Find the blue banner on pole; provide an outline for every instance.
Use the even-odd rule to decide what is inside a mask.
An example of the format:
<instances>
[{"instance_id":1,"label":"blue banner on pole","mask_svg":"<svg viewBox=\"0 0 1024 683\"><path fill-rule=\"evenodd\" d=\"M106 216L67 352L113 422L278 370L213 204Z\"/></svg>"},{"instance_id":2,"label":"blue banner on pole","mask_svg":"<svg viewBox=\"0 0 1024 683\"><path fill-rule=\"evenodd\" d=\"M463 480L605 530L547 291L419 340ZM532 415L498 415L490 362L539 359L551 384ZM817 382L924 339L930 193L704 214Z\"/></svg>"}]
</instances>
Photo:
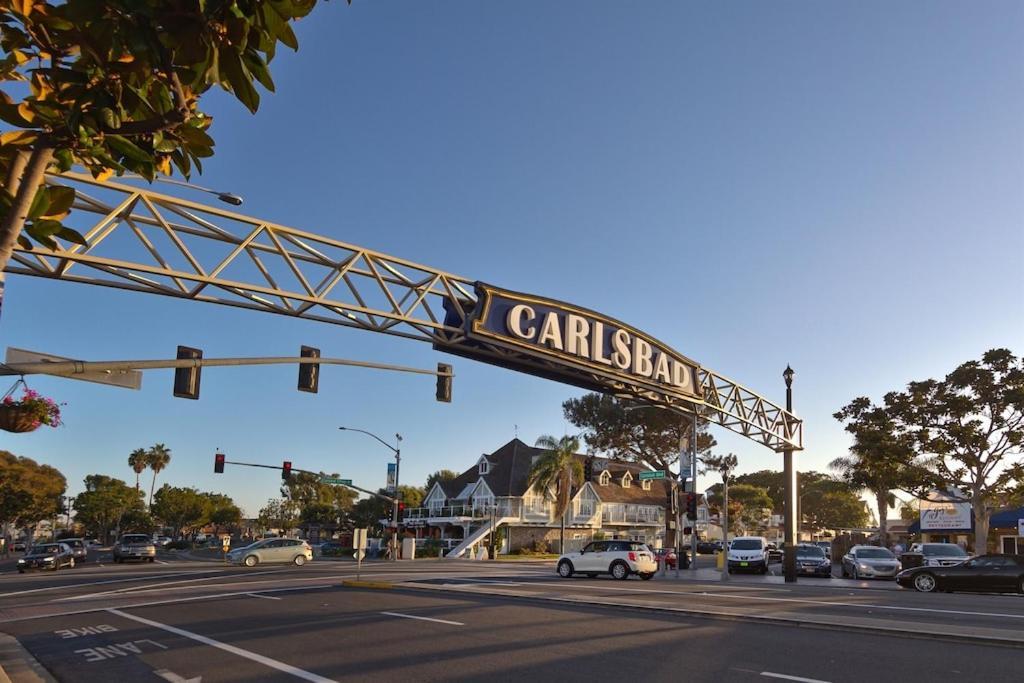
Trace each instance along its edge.
<instances>
[{"instance_id":1,"label":"blue banner on pole","mask_svg":"<svg viewBox=\"0 0 1024 683\"><path fill-rule=\"evenodd\" d=\"M395 484L397 463L388 463L387 470L387 482L386 489L388 493L394 493L396 489Z\"/></svg>"}]
</instances>

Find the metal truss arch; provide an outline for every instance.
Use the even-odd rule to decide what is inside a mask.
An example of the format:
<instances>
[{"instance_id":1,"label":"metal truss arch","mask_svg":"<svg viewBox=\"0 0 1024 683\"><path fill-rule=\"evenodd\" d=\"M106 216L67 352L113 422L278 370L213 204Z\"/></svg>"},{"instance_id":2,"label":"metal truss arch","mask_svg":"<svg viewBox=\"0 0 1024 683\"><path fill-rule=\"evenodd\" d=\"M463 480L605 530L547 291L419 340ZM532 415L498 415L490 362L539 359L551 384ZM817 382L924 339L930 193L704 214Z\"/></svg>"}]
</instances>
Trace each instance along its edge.
<instances>
[{"instance_id":1,"label":"metal truss arch","mask_svg":"<svg viewBox=\"0 0 1024 683\"><path fill-rule=\"evenodd\" d=\"M66 223L86 237L87 246L59 242L56 249L17 247L6 272L103 286L250 309L323 322L432 343L437 349L463 355L470 342L465 329L450 320L466 320L477 303L474 280L334 239L138 187L99 181L79 173L47 176L47 183L74 186L77 198ZM685 399L595 372L577 384L699 416L778 451L802 448L802 421L778 405L710 369L699 367L700 399ZM490 361L543 376L555 376L558 361L532 358L496 346L476 343L473 357L490 356Z\"/></svg>"}]
</instances>

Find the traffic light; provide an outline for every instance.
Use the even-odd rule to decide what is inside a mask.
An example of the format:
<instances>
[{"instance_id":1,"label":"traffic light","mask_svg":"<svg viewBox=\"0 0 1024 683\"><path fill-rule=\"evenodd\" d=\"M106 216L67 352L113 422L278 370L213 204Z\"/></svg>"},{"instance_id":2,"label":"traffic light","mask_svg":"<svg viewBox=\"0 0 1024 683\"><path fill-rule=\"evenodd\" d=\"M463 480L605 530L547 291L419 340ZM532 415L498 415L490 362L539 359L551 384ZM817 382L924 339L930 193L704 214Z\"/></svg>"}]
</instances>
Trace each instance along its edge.
<instances>
[{"instance_id":1,"label":"traffic light","mask_svg":"<svg viewBox=\"0 0 1024 683\"><path fill-rule=\"evenodd\" d=\"M220 453L216 453L215 456L214 473L223 473L225 465L225 454Z\"/></svg>"},{"instance_id":2,"label":"traffic light","mask_svg":"<svg viewBox=\"0 0 1024 683\"><path fill-rule=\"evenodd\" d=\"M298 390L313 393L318 393L319 363L299 364L298 385ZM304 358L320 358L321 354L319 348L309 347L304 345L300 347L300 356Z\"/></svg>"},{"instance_id":3,"label":"traffic light","mask_svg":"<svg viewBox=\"0 0 1024 683\"><path fill-rule=\"evenodd\" d=\"M201 370L200 366L190 368L175 368L173 396L195 400L199 398ZM203 350L179 345L177 349L177 359L203 359Z\"/></svg>"},{"instance_id":4,"label":"traffic light","mask_svg":"<svg viewBox=\"0 0 1024 683\"><path fill-rule=\"evenodd\" d=\"M437 368L436 400L440 402L451 402L452 394L452 366L448 364L438 363Z\"/></svg>"},{"instance_id":5,"label":"traffic light","mask_svg":"<svg viewBox=\"0 0 1024 683\"><path fill-rule=\"evenodd\" d=\"M691 520L697 520L697 494L692 492L687 494L686 499L686 511L687 517Z\"/></svg>"},{"instance_id":6,"label":"traffic light","mask_svg":"<svg viewBox=\"0 0 1024 683\"><path fill-rule=\"evenodd\" d=\"M292 465L291 461L283 461L281 473L282 480L289 480L291 476Z\"/></svg>"}]
</instances>

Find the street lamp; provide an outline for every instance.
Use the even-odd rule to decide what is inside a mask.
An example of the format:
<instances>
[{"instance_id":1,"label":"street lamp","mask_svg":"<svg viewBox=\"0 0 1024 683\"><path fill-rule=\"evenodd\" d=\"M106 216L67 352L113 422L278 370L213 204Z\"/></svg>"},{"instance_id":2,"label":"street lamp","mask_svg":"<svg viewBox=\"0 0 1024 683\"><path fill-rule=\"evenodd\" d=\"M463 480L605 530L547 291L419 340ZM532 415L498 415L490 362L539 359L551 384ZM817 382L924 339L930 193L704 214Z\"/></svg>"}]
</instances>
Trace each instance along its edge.
<instances>
[{"instance_id":1,"label":"street lamp","mask_svg":"<svg viewBox=\"0 0 1024 683\"><path fill-rule=\"evenodd\" d=\"M784 450L785 503L784 508L785 525L784 541L785 545L784 556L784 574L786 583L797 582L796 559L797 513L798 502L797 495L797 475L793 459L793 450L788 445L789 441L787 437L787 446ZM792 383L795 372L788 364L783 374L786 387L786 409L788 413L792 413Z\"/></svg>"},{"instance_id":2,"label":"street lamp","mask_svg":"<svg viewBox=\"0 0 1024 683\"><path fill-rule=\"evenodd\" d=\"M214 190L186 182L170 178L154 178L152 182L158 182L180 186L212 194L216 196L221 201L235 206L239 206L243 204L243 198L239 195L233 193ZM127 173L120 177L125 178L149 180L136 174Z\"/></svg>"},{"instance_id":3,"label":"street lamp","mask_svg":"<svg viewBox=\"0 0 1024 683\"><path fill-rule=\"evenodd\" d=\"M392 560L397 562L398 548L399 503L400 494L399 489L400 445L402 438L401 434L395 433L396 442L397 446L392 446L374 433L360 429L340 426L338 430L358 432L370 436L391 450L395 455L395 469L393 511L393 522L394 530L392 533Z\"/></svg>"}]
</instances>

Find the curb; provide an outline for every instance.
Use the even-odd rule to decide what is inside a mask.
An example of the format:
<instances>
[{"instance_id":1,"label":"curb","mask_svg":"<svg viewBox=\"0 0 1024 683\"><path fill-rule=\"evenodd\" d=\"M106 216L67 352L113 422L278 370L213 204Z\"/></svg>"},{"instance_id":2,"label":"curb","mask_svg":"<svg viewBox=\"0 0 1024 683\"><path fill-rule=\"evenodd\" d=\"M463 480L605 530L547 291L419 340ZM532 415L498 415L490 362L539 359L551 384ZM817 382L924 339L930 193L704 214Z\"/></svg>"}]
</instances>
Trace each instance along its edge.
<instances>
[{"instance_id":1,"label":"curb","mask_svg":"<svg viewBox=\"0 0 1024 683\"><path fill-rule=\"evenodd\" d=\"M1012 638L990 635L956 633L924 628L918 623L913 630L897 626L857 624L852 618L842 623L834 623L826 621L730 612L708 612L686 607L672 607L652 605L634 605L598 599L584 599L568 597L545 597L508 591L504 592L490 591L486 593L446 586L406 583L400 583L395 587L402 589L468 594L484 598L511 598L543 604L552 602L580 606L607 607L635 611L687 616L707 619L748 623L754 622L792 627L881 635L896 635L911 638L962 643L983 644L1020 649L1024 647L1024 637Z\"/></svg>"},{"instance_id":2,"label":"curb","mask_svg":"<svg viewBox=\"0 0 1024 683\"><path fill-rule=\"evenodd\" d=\"M394 588L394 584L387 582L356 580L343 580L341 585L345 587L379 589L385 590Z\"/></svg>"},{"instance_id":3,"label":"curb","mask_svg":"<svg viewBox=\"0 0 1024 683\"><path fill-rule=\"evenodd\" d=\"M56 679L26 650L20 644L15 637L5 634L0 634L0 683L56 683Z\"/></svg>"}]
</instances>

